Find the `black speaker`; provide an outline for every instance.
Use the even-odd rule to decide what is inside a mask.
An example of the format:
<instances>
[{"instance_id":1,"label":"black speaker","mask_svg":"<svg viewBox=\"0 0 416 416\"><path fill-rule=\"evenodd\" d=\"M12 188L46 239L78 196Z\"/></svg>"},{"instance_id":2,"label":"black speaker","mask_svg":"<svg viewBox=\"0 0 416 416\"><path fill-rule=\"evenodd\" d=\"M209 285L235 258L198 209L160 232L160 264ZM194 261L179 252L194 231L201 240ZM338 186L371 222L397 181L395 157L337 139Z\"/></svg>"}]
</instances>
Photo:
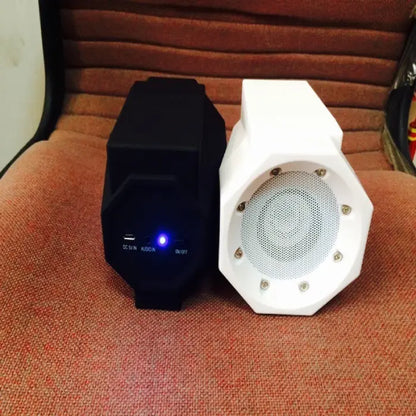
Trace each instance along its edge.
<instances>
[{"instance_id":1,"label":"black speaker","mask_svg":"<svg viewBox=\"0 0 416 416\"><path fill-rule=\"evenodd\" d=\"M203 271L216 266L218 249L219 187L218 171L226 145L224 121L206 95L204 86L191 79L175 79L151 78L144 82L136 82L131 89L110 137L107 147L107 162L101 215L106 261L135 289L136 307L141 308L179 310L183 300L196 285Z\"/></svg>"}]
</instances>

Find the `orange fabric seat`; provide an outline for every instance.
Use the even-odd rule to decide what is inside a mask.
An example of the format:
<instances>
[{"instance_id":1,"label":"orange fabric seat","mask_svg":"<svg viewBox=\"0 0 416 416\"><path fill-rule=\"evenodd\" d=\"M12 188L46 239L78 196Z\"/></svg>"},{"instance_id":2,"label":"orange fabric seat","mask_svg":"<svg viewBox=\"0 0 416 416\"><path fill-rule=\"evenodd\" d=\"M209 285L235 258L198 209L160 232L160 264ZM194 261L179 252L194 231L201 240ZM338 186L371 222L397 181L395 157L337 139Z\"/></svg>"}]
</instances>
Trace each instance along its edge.
<instances>
[{"instance_id":1,"label":"orange fabric seat","mask_svg":"<svg viewBox=\"0 0 416 416\"><path fill-rule=\"evenodd\" d=\"M414 413L415 259L414 241L415 230L408 221L414 217L416 182L411 176L396 172L358 172L375 208L362 275L312 318L256 316L220 275L213 276L210 284L188 300L180 313L134 309L133 291L104 261L100 222L100 203L105 165L105 141L99 138L58 131L49 141L36 144L19 159L0 183L1 232L0 249L2 262L0 327L4 330L0 347L1 365L2 410L4 414L236 414L391 414L410 415Z\"/></svg>"},{"instance_id":2,"label":"orange fabric seat","mask_svg":"<svg viewBox=\"0 0 416 416\"><path fill-rule=\"evenodd\" d=\"M386 99L406 37L412 4L398 0L351 2L347 0L314 2L211 0L165 0L162 6L157 0L62 0L62 17L66 70L66 98L62 115L50 140L32 145L0 181L0 415L88 414L141 415L260 415L299 414L415 415L416 411L415 386L416 254L416 178L392 170L383 152L380 137ZM106 141L132 82L154 75L197 77L227 122L227 135L239 116L242 77L307 78L344 129L343 148L375 207L361 276L313 317L256 316L218 272L177 313L134 309L133 291L104 261L100 214L106 155Z\"/></svg>"}]
</instances>

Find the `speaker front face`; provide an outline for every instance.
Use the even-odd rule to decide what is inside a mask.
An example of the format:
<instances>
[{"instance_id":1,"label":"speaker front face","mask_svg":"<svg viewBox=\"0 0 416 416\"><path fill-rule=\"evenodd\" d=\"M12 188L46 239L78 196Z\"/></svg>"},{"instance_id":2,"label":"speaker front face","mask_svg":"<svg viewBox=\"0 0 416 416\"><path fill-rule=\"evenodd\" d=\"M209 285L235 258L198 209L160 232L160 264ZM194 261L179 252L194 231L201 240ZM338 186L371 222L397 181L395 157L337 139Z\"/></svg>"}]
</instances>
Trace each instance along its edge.
<instances>
[{"instance_id":1,"label":"speaker front face","mask_svg":"<svg viewBox=\"0 0 416 416\"><path fill-rule=\"evenodd\" d=\"M241 186L229 201L223 201L222 212L229 212L228 232L224 232L227 228L226 218L222 224L220 256L224 254L220 263L220 269L256 312L265 313L300 314L311 314L348 284L352 275L357 274L357 263L360 259L360 251L366 239L365 220L362 216L362 203L334 163L324 164L305 161L297 161L268 166L262 174Z\"/></svg>"},{"instance_id":2,"label":"speaker front face","mask_svg":"<svg viewBox=\"0 0 416 416\"><path fill-rule=\"evenodd\" d=\"M294 170L281 173L265 181L251 196L246 204L241 223L241 239L242 249L248 259L255 269L266 276L276 279L294 279L313 272L328 256L329 252L333 249L339 230L339 212L336 197L330 187L313 173L299 170Z\"/></svg>"},{"instance_id":3,"label":"speaker front face","mask_svg":"<svg viewBox=\"0 0 416 416\"><path fill-rule=\"evenodd\" d=\"M106 256L108 261L129 283L134 288L142 292L161 292L178 291L185 286L200 264L201 253L204 249L200 244L202 232L201 216L191 198L173 181L167 180L150 181L133 178L121 189L118 197L104 214Z\"/></svg>"}]
</instances>

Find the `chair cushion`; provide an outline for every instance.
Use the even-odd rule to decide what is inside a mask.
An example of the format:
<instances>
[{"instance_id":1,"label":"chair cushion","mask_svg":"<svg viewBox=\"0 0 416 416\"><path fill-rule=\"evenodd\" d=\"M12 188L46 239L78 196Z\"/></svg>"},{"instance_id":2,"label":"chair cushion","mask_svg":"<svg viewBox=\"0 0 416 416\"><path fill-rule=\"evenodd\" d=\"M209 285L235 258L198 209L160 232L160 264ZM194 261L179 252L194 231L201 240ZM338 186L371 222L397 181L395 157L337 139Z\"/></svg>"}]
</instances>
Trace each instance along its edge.
<instances>
[{"instance_id":1,"label":"chair cushion","mask_svg":"<svg viewBox=\"0 0 416 416\"><path fill-rule=\"evenodd\" d=\"M199 293L189 299L181 312L138 310L134 307L133 292L104 261L100 221L100 206L105 166L105 140L68 131L56 131L50 141L35 144L15 163L0 182L0 334L0 412L12 415L47 414L193 415L215 414L238 415L269 414L323 414L415 415L415 361L416 250L416 179L402 173L383 171L360 171L359 176L375 207L362 275L313 317L256 316L220 275L212 276Z\"/></svg>"}]
</instances>

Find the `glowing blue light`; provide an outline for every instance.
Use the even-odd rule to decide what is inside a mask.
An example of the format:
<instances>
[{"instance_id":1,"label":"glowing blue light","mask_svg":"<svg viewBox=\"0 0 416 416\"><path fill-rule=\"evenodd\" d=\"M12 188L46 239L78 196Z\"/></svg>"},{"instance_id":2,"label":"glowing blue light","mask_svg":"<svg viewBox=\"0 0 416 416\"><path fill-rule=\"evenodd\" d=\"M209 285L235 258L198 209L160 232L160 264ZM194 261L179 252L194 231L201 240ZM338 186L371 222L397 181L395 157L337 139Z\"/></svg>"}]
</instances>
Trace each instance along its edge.
<instances>
[{"instance_id":1,"label":"glowing blue light","mask_svg":"<svg viewBox=\"0 0 416 416\"><path fill-rule=\"evenodd\" d=\"M166 247L168 245L169 241L169 239L167 235L163 233L162 233L157 236L157 245L160 247Z\"/></svg>"}]
</instances>

